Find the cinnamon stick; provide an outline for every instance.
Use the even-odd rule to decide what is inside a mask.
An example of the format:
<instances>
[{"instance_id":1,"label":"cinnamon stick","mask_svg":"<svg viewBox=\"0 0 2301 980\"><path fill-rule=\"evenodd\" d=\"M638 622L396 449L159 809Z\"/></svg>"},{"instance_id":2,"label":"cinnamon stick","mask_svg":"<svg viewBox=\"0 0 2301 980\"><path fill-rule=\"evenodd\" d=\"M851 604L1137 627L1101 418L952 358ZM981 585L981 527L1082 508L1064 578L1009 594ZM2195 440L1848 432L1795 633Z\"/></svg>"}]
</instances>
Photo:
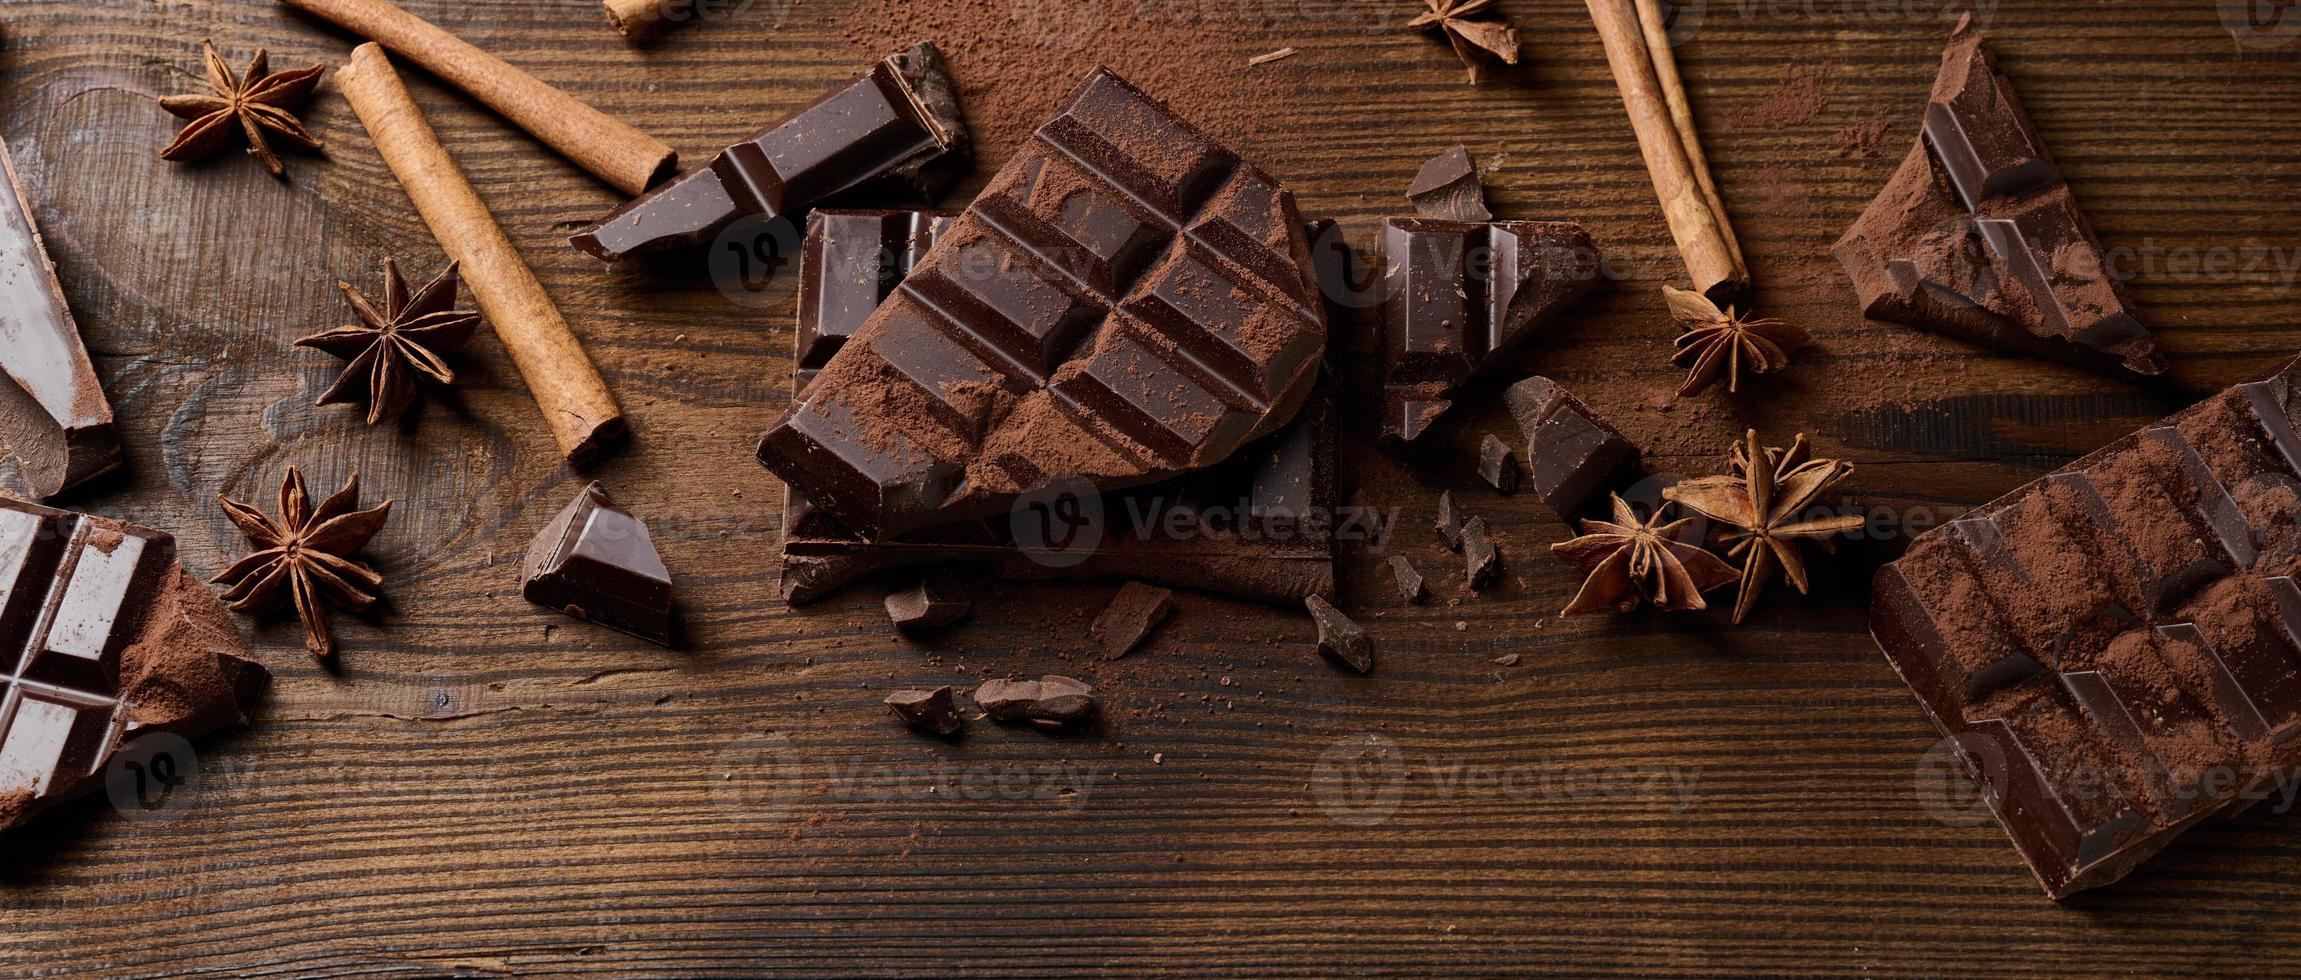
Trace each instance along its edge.
<instances>
[{"instance_id":1,"label":"cinnamon stick","mask_svg":"<svg viewBox=\"0 0 2301 980\"><path fill-rule=\"evenodd\" d=\"M651 36L675 19L684 19L683 15L690 9L693 0L603 0L603 5L616 30L627 39L638 40Z\"/></svg>"},{"instance_id":2,"label":"cinnamon stick","mask_svg":"<svg viewBox=\"0 0 2301 980\"><path fill-rule=\"evenodd\" d=\"M1735 260L1723 223L1723 211L1705 194L1683 134L1673 117L1636 11L1629 0L1586 0L1666 219L1695 290L1723 303L1747 285L1747 276Z\"/></svg>"},{"instance_id":3,"label":"cinnamon stick","mask_svg":"<svg viewBox=\"0 0 2301 980\"><path fill-rule=\"evenodd\" d=\"M1706 158L1693 118L1683 83L1675 62L1674 47L1670 40L1660 4L1654 0L1633 0L1650 57L1673 123L1697 181L1712 210L1714 218L1732 255L1737 279L1747 280L1747 267Z\"/></svg>"},{"instance_id":4,"label":"cinnamon stick","mask_svg":"<svg viewBox=\"0 0 2301 980\"><path fill-rule=\"evenodd\" d=\"M535 398L565 459L580 466L595 458L601 444L621 437L626 427L619 408L578 339L438 139L379 46L369 42L354 49L349 65L337 74L338 83L378 149L449 258L459 263L466 283Z\"/></svg>"},{"instance_id":5,"label":"cinnamon stick","mask_svg":"<svg viewBox=\"0 0 2301 980\"><path fill-rule=\"evenodd\" d=\"M595 176L630 195L638 195L676 170L677 155L669 146L384 0L279 0L285 4L320 17L387 48L471 95Z\"/></svg>"}]
</instances>

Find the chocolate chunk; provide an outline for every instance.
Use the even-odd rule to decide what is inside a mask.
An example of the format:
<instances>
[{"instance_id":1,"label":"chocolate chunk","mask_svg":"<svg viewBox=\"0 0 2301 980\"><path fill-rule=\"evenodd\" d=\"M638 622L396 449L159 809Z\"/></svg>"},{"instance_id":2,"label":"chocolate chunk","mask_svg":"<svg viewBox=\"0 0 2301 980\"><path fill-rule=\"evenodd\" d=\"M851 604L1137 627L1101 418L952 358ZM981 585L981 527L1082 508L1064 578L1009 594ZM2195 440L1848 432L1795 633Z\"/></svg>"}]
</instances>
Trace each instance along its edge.
<instances>
[{"instance_id":1,"label":"chocolate chunk","mask_svg":"<svg viewBox=\"0 0 2301 980\"><path fill-rule=\"evenodd\" d=\"M1059 728L1081 723L1093 717L1098 707L1089 684L1075 678L1049 674L1036 681L987 680L978 686L974 695L976 701L991 718L1002 721L1025 722L1045 728Z\"/></svg>"},{"instance_id":2,"label":"chocolate chunk","mask_svg":"<svg viewBox=\"0 0 2301 980\"><path fill-rule=\"evenodd\" d=\"M1006 578L1100 580L1133 578L1291 606L1309 594L1333 595L1332 545L1338 497L1332 384L1323 376L1295 420L1219 465L1182 477L1103 497L1098 541L1053 556L1016 545L1017 514L928 529L869 543L794 492L786 494L782 576L783 596L794 604L821 598L874 571L924 564L964 562ZM821 211L812 218L802 273L795 390L805 392L813 371L837 346L823 338L851 336L853 306L910 267L910 256L947 223L916 212ZM1333 221L1317 221L1305 229L1312 241L1332 241ZM1317 253L1321 274L1348 254L1326 249Z\"/></svg>"},{"instance_id":3,"label":"chocolate chunk","mask_svg":"<svg viewBox=\"0 0 2301 980\"><path fill-rule=\"evenodd\" d=\"M966 618L972 611L971 603L960 594L956 585L946 573L927 574L909 589L889 594L885 601L885 607L894 626L905 633L929 632L946 628Z\"/></svg>"},{"instance_id":4,"label":"chocolate chunk","mask_svg":"<svg viewBox=\"0 0 2301 980\"><path fill-rule=\"evenodd\" d=\"M1464 222L1490 222L1494 217L1486 205L1482 186L1473 160L1465 147L1458 145L1424 162L1405 195L1413 204L1418 217L1438 220Z\"/></svg>"},{"instance_id":5,"label":"chocolate chunk","mask_svg":"<svg viewBox=\"0 0 2301 980\"><path fill-rule=\"evenodd\" d=\"M1107 70L1098 70L1062 102L1054 118L1041 127L760 441L758 460L858 535L876 542L916 529L1010 512L1027 493L1076 484L1112 490L1207 468L1292 419L1318 377L1326 327L1302 226L1290 192Z\"/></svg>"},{"instance_id":6,"label":"chocolate chunk","mask_svg":"<svg viewBox=\"0 0 2301 980\"><path fill-rule=\"evenodd\" d=\"M0 831L18 826L49 806L96 789L113 757L157 732L192 738L243 723L270 676L250 659L236 625L217 596L178 567L173 537L138 525L0 498L0 640L9 651L0 670Z\"/></svg>"},{"instance_id":7,"label":"chocolate chunk","mask_svg":"<svg viewBox=\"0 0 2301 980\"><path fill-rule=\"evenodd\" d=\"M1490 433L1484 436L1481 443L1479 469L1480 476L1501 494L1508 495L1515 492L1521 479L1521 469L1518 459L1506 443Z\"/></svg>"},{"instance_id":8,"label":"chocolate chunk","mask_svg":"<svg viewBox=\"0 0 2301 980\"><path fill-rule=\"evenodd\" d=\"M592 482L561 510L533 541L522 568L522 594L531 602L665 646L671 645L672 582L649 537L645 523L614 505L597 482Z\"/></svg>"},{"instance_id":9,"label":"chocolate chunk","mask_svg":"<svg viewBox=\"0 0 2301 980\"><path fill-rule=\"evenodd\" d=\"M1382 247L1386 280L1382 330L1383 440L1408 443L1420 437L1449 406L1457 387L1481 374L1590 290L1600 278L1597 252L1586 231L1573 223L1514 221L1481 223L1393 217L1386 222Z\"/></svg>"},{"instance_id":10,"label":"chocolate chunk","mask_svg":"<svg viewBox=\"0 0 2301 980\"><path fill-rule=\"evenodd\" d=\"M572 237L573 245L605 260L702 247L744 217L796 219L818 203L851 196L883 197L893 203L927 203L972 169L971 145L938 49L923 42L872 65L856 79L744 141L730 146L709 162L638 197Z\"/></svg>"},{"instance_id":11,"label":"chocolate chunk","mask_svg":"<svg viewBox=\"0 0 2301 980\"><path fill-rule=\"evenodd\" d=\"M2293 516L2301 510L2301 439L2294 432L2301 401L2301 360L2266 381L2235 386L1915 539L1904 557L1880 570L1872 585L1872 630L1884 653L1985 788L1984 795L2041 886L2055 898L2117 880L2184 830L2213 813L2234 812L2301 765L2301 537Z\"/></svg>"},{"instance_id":12,"label":"chocolate chunk","mask_svg":"<svg viewBox=\"0 0 2301 980\"><path fill-rule=\"evenodd\" d=\"M1104 660L1114 660L1123 657L1149 637L1176 609L1169 590L1137 582L1128 582L1090 627L1090 636L1095 640Z\"/></svg>"},{"instance_id":13,"label":"chocolate chunk","mask_svg":"<svg viewBox=\"0 0 2301 980\"><path fill-rule=\"evenodd\" d=\"M947 685L930 691L913 689L896 691L885 698L883 703L910 727L916 730L946 738L956 736L964 729L965 721L955 702L953 689Z\"/></svg>"},{"instance_id":14,"label":"chocolate chunk","mask_svg":"<svg viewBox=\"0 0 2301 980\"><path fill-rule=\"evenodd\" d=\"M1409 604L1421 604L1427 597L1427 588L1425 578L1406 557L1394 555L1388 558L1386 562L1393 574L1396 585L1402 599Z\"/></svg>"},{"instance_id":15,"label":"chocolate chunk","mask_svg":"<svg viewBox=\"0 0 2301 980\"><path fill-rule=\"evenodd\" d=\"M1641 471L1641 451L1628 438L1558 384L1544 377L1530 377L1513 385L1505 394L1506 403L1526 442L1525 455L1533 488L1549 508L1570 525L1610 492L1636 481Z\"/></svg>"},{"instance_id":16,"label":"chocolate chunk","mask_svg":"<svg viewBox=\"0 0 2301 980\"><path fill-rule=\"evenodd\" d=\"M34 495L47 498L118 467L123 454L107 399L90 361L35 222L34 211L4 142L0 146L0 245L0 372L0 433Z\"/></svg>"},{"instance_id":17,"label":"chocolate chunk","mask_svg":"<svg viewBox=\"0 0 2301 980\"><path fill-rule=\"evenodd\" d=\"M2152 335L2131 310L2121 283L2011 86L1977 32L1954 36L1945 54L1926 111L1920 138L1885 188L1833 248L1852 280L1866 316L1936 331L1987 346L2152 376L2165 370Z\"/></svg>"},{"instance_id":18,"label":"chocolate chunk","mask_svg":"<svg viewBox=\"0 0 2301 980\"><path fill-rule=\"evenodd\" d=\"M1450 550L1459 553L1462 549L1462 525L1453 505L1450 492L1442 492L1439 498L1433 527L1439 542Z\"/></svg>"},{"instance_id":19,"label":"chocolate chunk","mask_svg":"<svg viewBox=\"0 0 2301 980\"><path fill-rule=\"evenodd\" d=\"M1369 674L1375 666L1375 652L1372 639L1360 625L1348 618L1323 598L1313 596L1305 600L1305 605L1312 617L1317 630L1317 649L1320 654L1344 664L1359 674Z\"/></svg>"},{"instance_id":20,"label":"chocolate chunk","mask_svg":"<svg viewBox=\"0 0 2301 980\"><path fill-rule=\"evenodd\" d=\"M1492 584L1499 575L1502 565L1501 553L1489 538L1483 517L1473 517L1463 524L1461 530L1462 552L1466 561L1465 583L1471 590L1482 590Z\"/></svg>"}]
</instances>

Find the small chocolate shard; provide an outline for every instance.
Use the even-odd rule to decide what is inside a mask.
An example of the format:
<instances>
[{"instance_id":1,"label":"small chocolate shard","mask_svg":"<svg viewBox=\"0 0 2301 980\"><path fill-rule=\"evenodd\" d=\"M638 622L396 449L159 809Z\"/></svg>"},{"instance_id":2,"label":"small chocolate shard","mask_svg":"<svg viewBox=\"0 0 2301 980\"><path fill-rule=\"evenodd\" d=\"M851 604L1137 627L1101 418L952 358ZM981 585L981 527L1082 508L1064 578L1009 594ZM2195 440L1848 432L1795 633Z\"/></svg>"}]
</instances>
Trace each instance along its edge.
<instances>
[{"instance_id":1,"label":"small chocolate shard","mask_svg":"<svg viewBox=\"0 0 2301 980\"><path fill-rule=\"evenodd\" d=\"M1506 667L1515 667L1520 663L1522 656L1517 653L1509 653L1497 657L1493 659L1493 663L1499 666Z\"/></svg>"},{"instance_id":2,"label":"small chocolate shard","mask_svg":"<svg viewBox=\"0 0 2301 980\"><path fill-rule=\"evenodd\" d=\"M1420 604L1427 599L1427 587L1425 578L1405 556L1393 555L1387 559L1386 563L1392 571L1401 599L1410 604Z\"/></svg>"},{"instance_id":3,"label":"small chocolate shard","mask_svg":"<svg viewBox=\"0 0 2301 980\"><path fill-rule=\"evenodd\" d=\"M1450 492L1442 492L1439 498L1434 523L1434 531L1440 543L1450 550L1459 553L1462 547L1461 524L1452 502Z\"/></svg>"},{"instance_id":4,"label":"small chocolate shard","mask_svg":"<svg viewBox=\"0 0 2301 980\"><path fill-rule=\"evenodd\" d=\"M613 504L598 482L592 482L537 535L523 563L522 594L531 602L665 646L672 645L672 580L651 542L645 523Z\"/></svg>"},{"instance_id":5,"label":"small chocolate shard","mask_svg":"<svg viewBox=\"0 0 2301 980\"><path fill-rule=\"evenodd\" d=\"M1304 601L1317 629L1317 649L1320 654L1344 664L1359 674L1369 674L1375 667L1375 652L1372 640L1363 628L1322 597L1312 596Z\"/></svg>"},{"instance_id":6,"label":"small chocolate shard","mask_svg":"<svg viewBox=\"0 0 2301 980\"><path fill-rule=\"evenodd\" d=\"M1482 185L1473 159L1465 147L1458 145L1424 162L1405 195L1413 203L1418 217L1440 220L1466 222L1489 222L1495 218L1486 205Z\"/></svg>"},{"instance_id":7,"label":"small chocolate shard","mask_svg":"<svg viewBox=\"0 0 2301 980\"><path fill-rule=\"evenodd\" d=\"M944 572L930 572L910 588L886 596L885 607L894 626L904 633L932 632L952 626L971 614L972 607L949 574Z\"/></svg>"},{"instance_id":8,"label":"small chocolate shard","mask_svg":"<svg viewBox=\"0 0 2301 980\"><path fill-rule=\"evenodd\" d=\"M35 497L49 497L119 467L123 453L111 410L71 314L35 220L32 204L21 184L5 143L0 141L0 242L0 372L0 434Z\"/></svg>"},{"instance_id":9,"label":"small chocolate shard","mask_svg":"<svg viewBox=\"0 0 2301 980\"><path fill-rule=\"evenodd\" d=\"M1554 381L1537 375L1514 384L1505 393L1506 402L1526 441L1525 458L1531 487L1550 509L1570 525L1610 492L1634 481L1641 471L1641 450L1628 438Z\"/></svg>"},{"instance_id":10,"label":"small chocolate shard","mask_svg":"<svg viewBox=\"0 0 2301 980\"><path fill-rule=\"evenodd\" d=\"M1502 569L1502 557L1500 551L1489 538L1485 521L1482 517L1474 517L1463 524L1461 536L1463 554L1466 560L1466 584L1472 590L1483 590L1495 581Z\"/></svg>"},{"instance_id":11,"label":"small chocolate shard","mask_svg":"<svg viewBox=\"0 0 2301 980\"><path fill-rule=\"evenodd\" d=\"M992 719L1008 722L1023 722L1050 729L1071 726L1093 717L1097 709L1091 686L1085 682L1068 676L1048 674L1035 681L986 680L976 688L974 699Z\"/></svg>"},{"instance_id":12,"label":"small chocolate shard","mask_svg":"<svg viewBox=\"0 0 2301 980\"><path fill-rule=\"evenodd\" d=\"M1175 610L1172 591L1143 583L1129 581L1123 587L1090 627L1090 635L1095 641L1104 660L1115 660L1125 656L1147 639Z\"/></svg>"},{"instance_id":13,"label":"small chocolate shard","mask_svg":"<svg viewBox=\"0 0 2301 980\"><path fill-rule=\"evenodd\" d=\"M859 76L792 115L721 152L708 163L659 186L572 236L573 245L602 260L698 249L744 218L795 220L819 202L851 194L868 194L898 202L926 203L972 169L971 144L939 51L930 43L921 43L873 64Z\"/></svg>"},{"instance_id":14,"label":"small chocolate shard","mask_svg":"<svg viewBox=\"0 0 2301 980\"><path fill-rule=\"evenodd\" d=\"M1489 432L1482 439L1480 452L1479 471L1481 478L1503 495L1513 494L1521 481L1521 466L1514 453L1506 443Z\"/></svg>"},{"instance_id":15,"label":"small chocolate shard","mask_svg":"<svg viewBox=\"0 0 2301 980\"><path fill-rule=\"evenodd\" d=\"M891 694L882 702L912 729L945 738L956 736L965 729L965 721L956 704L953 689L947 685L931 690L906 689Z\"/></svg>"}]
</instances>

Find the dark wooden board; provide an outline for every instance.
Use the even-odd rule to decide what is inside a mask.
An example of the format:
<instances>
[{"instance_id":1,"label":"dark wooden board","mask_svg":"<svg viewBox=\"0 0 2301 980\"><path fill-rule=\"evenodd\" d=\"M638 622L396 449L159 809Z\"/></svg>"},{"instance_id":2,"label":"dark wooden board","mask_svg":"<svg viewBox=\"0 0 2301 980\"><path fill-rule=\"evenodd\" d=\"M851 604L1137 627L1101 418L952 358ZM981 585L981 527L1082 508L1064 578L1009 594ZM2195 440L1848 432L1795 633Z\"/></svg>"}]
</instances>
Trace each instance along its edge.
<instances>
[{"instance_id":1,"label":"dark wooden board","mask_svg":"<svg viewBox=\"0 0 2301 980\"><path fill-rule=\"evenodd\" d=\"M2126 882L2059 907L2044 900L1991 820L1937 820L1920 801L1936 736L1866 636L1864 580L1890 541L1821 565L1813 598L1775 591L1742 629L1711 616L1558 621L1577 582L1542 551L1567 533L1530 498L1481 491L1467 454L1415 468L1354 448L1350 480L1376 506L1403 508L1392 548L1423 565L1442 601L1398 608L1371 548L1345 554L1346 597L1382 645L1373 677L1345 676L1312 655L1308 617L1195 596L1149 646L1119 664L1094 663L1085 629L1113 586L1000 586L969 624L931 645L896 638L869 587L799 610L775 599L779 488L748 456L787 396L791 277L730 297L705 280L607 275L561 240L615 195L435 80L414 75L416 98L576 327L630 413L637 441L589 475L562 466L508 358L483 333L457 396L427 403L409 425L365 428L350 408L312 408L334 365L287 342L345 317L335 280L371 285L387 252L428 275L437 248L331 84L306 113L329 157L290 156L286 183L236 156L182 168L152 159L175 127L151 97L196 88L197 40L212 36L234 61L269 45L275 65L344 61L350 39L259 0L80 3L13 0L0 10L0 115L130 443L131 472L75 502L176 532L194 571L220 570L240 546L213 495L267 494L289 462L328 484L353 471L399 506L372 550L393 602L380 627L340 618L341 676L308 665L291 622L265 621L254 636L278 679L256 728L203 743L199 781L157 820L134 821L93 800L0 839L0 972L305 974L898 972L1014 975L1113 970L1285 974L1565 971L1952 973L2291 971L2289 911L2301 896L2301 836L2269 807L2195 831ZM1412 0L1208 3L1193 10L1251 51L1296 45L1286 124L1223 132L1364 245L1420 159L1460 140L1489 162L1499 212L1584 221L1628 274L1526 355L1656 449L1656 469L1705 473L1744 424L1857 460L1861 500L1939 521L2301 348L2288 263L2299 262L2301 44L2237 43L2214 3L2180 0L1991 5L1990 33L2083 203L2112 247L2230 256L2234 268L2143 268L2131 287L2168 349L2173 383L2155 390L1863 323L1827 249L1908 148L1944 33L1936 5L1713 3L1680 60L1768 312L1807 324L1821 346L1756 393L1659 404L1676 383L1658 294L1679 270L1585 13L1575 0L1505 0L1527 39L1527 66L1471 89L1432 39L1366 28L1412 15ZM736 5L639 49L615 39L590 1L410 2L410 7L701 158L857 68L841 2ZM668 653L531 607L517 597L516 564L529 538L590 475L648 520L679 583L695 642ZM1106 731L1062 738L984 725L955 747L905 735L877 704L888 688L1054 670L1091 676L1109 692ZM1503 589L1448 605L1461 574L1422 531L1441 488L1498 526L1510 566ZM1397 803L1382 820L1321 804L1338 785ZM1486 403L1446 434L1461 449L1508 422Z\"/></svg>"}]
</instances>

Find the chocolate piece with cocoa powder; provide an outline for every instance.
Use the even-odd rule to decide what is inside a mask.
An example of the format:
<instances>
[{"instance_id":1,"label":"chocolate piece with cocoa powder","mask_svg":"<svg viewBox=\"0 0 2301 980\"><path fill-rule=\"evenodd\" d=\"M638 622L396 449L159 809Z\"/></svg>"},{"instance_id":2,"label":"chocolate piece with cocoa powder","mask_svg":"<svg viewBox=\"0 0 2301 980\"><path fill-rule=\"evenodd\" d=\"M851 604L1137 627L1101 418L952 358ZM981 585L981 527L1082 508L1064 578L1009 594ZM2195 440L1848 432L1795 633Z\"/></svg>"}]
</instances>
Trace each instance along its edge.
<instances>
[{"instance_id":1,"label":"chocolate piece with cocoa powder","mask_svg":"<svg viewBox=\"0 0 2301 980\"><path fill-rule=\"evenodd\" d=\"M246 645L217 595L180 569L172 536L137 525L0 498L0 643L8 651L0 659L0 831L17 826L48 807L97 788L110 759L156 732L193 737L244 723L270 675L247 657Z\"/></svg>"},{"instance_id":2,"label":"chocolate piece with cocoa powder","mask_svg":"<svg viewBox=\"0 0 2301 980\"><path fill-rule=\"evenodd\" d=\"M2155 376L2165 370L2152 335L2134 313L2097 237L2054 164L2010 83L1977 33L1968 28L1951 39L1926 108L1921 137L1887 185L1834 247L1868 316L1928 329L1982 345L2102 368Z\"/></svg>"},{"instance_id":3,"label":"chocolate piece with cocoa powder","mask_svg":"<svg viewBox=\"0 0 2301 980\"><path fill-rule=\"evenodd\" d=\"M1095 641L1103 659L1115 660L1125 656L1142 643L1175 612L1171 591L1139 582L1127 582L1090 627L1090 635Z\"/></svg>"},{"instance_id":4,"label":"chocolate piece with cocoa powder","mask_svg":"<svg viewBox=\"0 0 2301 980\"><path fill-rule=\"evenodd\" d=\"M1375 652L1372 640L1363 627L1346 616L1332 604L1318 597L1306 599L1306 607L1313 619L1317 632L1317 650L1321 655L1345 665L1359 674L1369 674L1375 665Z\"/></svg>"},{"instance_id":5,"label":"chocolate piece with cocoa powder","mask_svg":"<svg viewBox=\"0 0 2301 980\"><path fill-rule=\"evenodd\" d=\"M35 220L34 211L4 142L0 142L0 217L0 372L0 433L35 497L48 497L119 467L123 453L111 410L67 304Z\"/></svg>"},{"instance_id":6,"label":"chocolate piece with cocoa powder","mask_svg":"<svg viewBox=\"0 0 2301 980\"><path fill-rule=\"evenodd\" d=\"M781 579L784 598L793 603L812 601L877 571L926 564L961 563L1012 579L1134 579L1289 605L1310 594L1334 594L1332 550L1338 501L1333 393L1323 379L1307 404L1287 426L1206 471L1101 497L1097 542L1076 542L1060 552L1017 544L1017 520L1030 521L1027 512L917 531L889 540L866 542L794 491L786 493ZM869 314L864 305L886 295L947 220L924 212L820 210L812 216L803 254L794 387L804 393L814 372ZM1327 265L1348 258L1341 250L1314 251L1321 276L1346 274ZM1334 222L1322 220L1305 227L1311 241L1335 241Z\"/></svg>"},{"instance_id":7,"label":"chocolate piece with cocoa powder","mask_svg":"<svg viewBox=\"0 0 2301 980\"><path fill-rule=\"evenodd\" d=\"M921 43L873 64L856 79L746 140L725 149L709 163L658 186L572 236L572 244L604 261L699 248L744 218L793 220L821 202L852 196L881 198L892 204L928 203L972 169L971 143L939 50L931 43Z\"/></svg>"},{"instance_id":8,"label":"chocolate piece with cocoa powder","mask_svg":"<svg viewBox=\"0 0 2301 980\"><path fill-rule=\"evenodd\" d=\"M1524 438L1529 483L1549 508L1570 525L1610 492L1636 480L1641 471L1642 451L1617 429L1557 383L1539 376L1521 380L1505 392L1505 401Z\"/></svg>"},{"instance_id":9,"label":"chocolate piece with cocoa powder","mask_svg":"<svg viewBox=\"0 0 2301 980\"><path fill-rule=\"evenodd\" d=\"M2301 534L2294 525L2301 489L2301 360L2267 380L2233 387L1916 539L1906 556L1880 570L1873 584L1872 630L1888 658L1981 781L1989 803L2044 890L2055 898L2111 882L2205 817L2243 807L2246 792L2267 788L2301 765Z\"/></svg>"},{"instance_id":10,"label":"chocolate piece with cocoa powder","mask_svg":"<svg viewBox=\"0 0 2301 980\"><path fill-rule=\"evenodd\" d=\"M1207 468L1290 420L1311 393L1325 344L1325 322L1301 221L1288 190L1106 69L1091 75L1023 147L759 443L758 460L861 537L871 540L1006 512L1025 494L1070 486L1120 489Z\"/></svg>"}]
</instances>

